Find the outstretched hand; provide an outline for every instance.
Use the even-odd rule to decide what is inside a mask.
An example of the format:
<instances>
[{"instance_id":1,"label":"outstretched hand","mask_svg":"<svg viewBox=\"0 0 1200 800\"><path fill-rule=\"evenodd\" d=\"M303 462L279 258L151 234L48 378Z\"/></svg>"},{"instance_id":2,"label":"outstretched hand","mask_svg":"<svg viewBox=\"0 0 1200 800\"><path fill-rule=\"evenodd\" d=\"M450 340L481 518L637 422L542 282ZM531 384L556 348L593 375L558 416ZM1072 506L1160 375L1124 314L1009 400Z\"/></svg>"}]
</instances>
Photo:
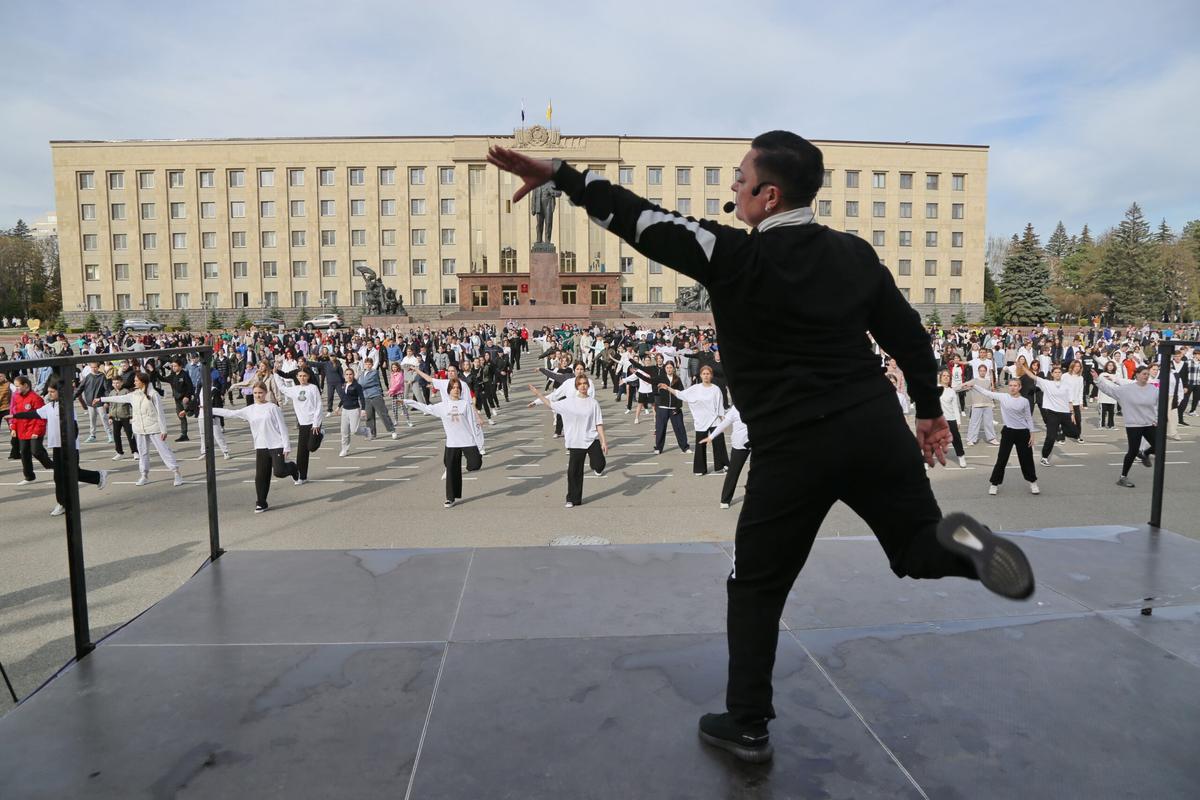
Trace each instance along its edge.
<instances>
[{"instance_id":1,"label":"outstretched hand","mask_svg":"<svg viewBox=\"0 0 1200 800\"><path fill-rule=\"evenodd\" d=\"M487 161L502 170L512 173L523 180L522 186L517 189L512 198L513 203L518 202L531 191L552 179L553 175L553 166L551 161L546 159L534 159L513 150L493 145L488 152Z\"/></svg>"},{"instance_id":2,"label":"outstretched hand","mask_svg":"<svg viewBox=\"0 0 1200 800\"><path fill-rule=\"evenodd\" d=\"M935 459L944 466L946 462L945 454L947 447L953 442L949 426L943 415L933 419L917 419L915 429L916 440L925 461L930 467L934 466Z\"/></svg>"}]
</instances>

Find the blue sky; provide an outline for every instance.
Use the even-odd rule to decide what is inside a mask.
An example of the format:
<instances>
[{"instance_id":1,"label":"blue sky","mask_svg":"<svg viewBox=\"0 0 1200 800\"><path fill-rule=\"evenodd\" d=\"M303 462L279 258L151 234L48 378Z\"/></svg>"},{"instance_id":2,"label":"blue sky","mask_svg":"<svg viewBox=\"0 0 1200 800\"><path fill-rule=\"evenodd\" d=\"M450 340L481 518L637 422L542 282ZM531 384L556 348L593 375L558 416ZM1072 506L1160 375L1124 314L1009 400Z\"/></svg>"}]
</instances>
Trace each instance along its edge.
<instances>
[{"instance_id":1,"label":"blue sky","mask_svg":"<svg viewBox=\"0 0 1200 800\"><path fill-rule=\"evenodd\" d=\"M567 134L750 136L767 129L788 128L810 138L949 142L990 144L988 234L1007 236L1032 221L1044 239L1061 218L1073 233L1087 221L1095 231L1115 224L1131 201L1138 201L1155 225L1164 216L1175 229L1200 216L1200 8L1195 0L1158 0L1137 4L1109 2L936 2L816 4L792 2L584 3L343 2L65 3L8 3L0 35L0 73L6 77L0 124L0 227L42 216L53 204L49 139L184 138L314 135L504 133L516 125L522 96L532 118L541 118L547 98L554 99L555 122Z\"/></svg>"}]
</instances>

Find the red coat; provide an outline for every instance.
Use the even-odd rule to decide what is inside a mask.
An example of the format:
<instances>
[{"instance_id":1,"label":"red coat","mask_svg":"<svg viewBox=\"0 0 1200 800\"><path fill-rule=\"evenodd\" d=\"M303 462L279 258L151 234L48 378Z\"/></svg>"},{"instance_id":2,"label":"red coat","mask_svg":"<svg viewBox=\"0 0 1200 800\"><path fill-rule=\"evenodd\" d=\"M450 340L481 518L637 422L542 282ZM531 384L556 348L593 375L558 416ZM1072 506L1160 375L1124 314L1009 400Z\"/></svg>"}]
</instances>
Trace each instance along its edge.
<instances>
[{"instance_id":1,"label":"red coat","mask_svg":"<svg viewBox=\"0 0 1200 800\"><path fill-rule=\"evenodd\" d=\"M45 419L14 419L10 417L10 425L19 440L30 440L35 436L44 437L47 423ZM44 401L36 392L30 391L24 394L20 394L14 391L10 401L10 415L38 409L44 405Z\"/></svg>"}]
</instances>

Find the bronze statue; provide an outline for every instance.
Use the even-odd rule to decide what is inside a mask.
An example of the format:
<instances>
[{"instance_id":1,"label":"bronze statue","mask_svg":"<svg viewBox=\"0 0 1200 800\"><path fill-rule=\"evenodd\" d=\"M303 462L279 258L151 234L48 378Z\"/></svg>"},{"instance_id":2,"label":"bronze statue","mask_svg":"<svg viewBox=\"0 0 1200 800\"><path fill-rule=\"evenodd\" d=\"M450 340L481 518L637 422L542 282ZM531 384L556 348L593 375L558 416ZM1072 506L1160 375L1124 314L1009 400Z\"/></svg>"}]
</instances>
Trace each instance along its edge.
<instances>
[{"instance_id":1,"label":"bronze statue","mask_svg":"<svg viewBox=\"0 0 1200 800\"><path fill-rule=\"evenodd\" d=\"M386 287L384 283L372 269L361 265L354 268L365 280L364 300L365 312L369 315L408 315L403 305L403 298L393 289Z\"/></svg>"},{"instance_id":2,"label":"bronze statue","mask_svg":"<svg viewBox=\"0 0 1200 800\"><path fill-rule=\"evenodd\" d=\"M554 189L547 182L530 193L531 203L531 214L537 217L537 234L536 243L551 243L553 223L553 216L557 197L561 196L561 191Z\"/></svg>"},{"instance_id":3,"label":"bronze statue","mask_svg":"<svg viewBox=\"0 0 1200 800\"><path fill-rule=\"evenodd\" d=\"M677 311L710 311L711 304L709 292L703 285L698 283L690 287L679 288L676 306Z\"/></svg>"}]
</instances>

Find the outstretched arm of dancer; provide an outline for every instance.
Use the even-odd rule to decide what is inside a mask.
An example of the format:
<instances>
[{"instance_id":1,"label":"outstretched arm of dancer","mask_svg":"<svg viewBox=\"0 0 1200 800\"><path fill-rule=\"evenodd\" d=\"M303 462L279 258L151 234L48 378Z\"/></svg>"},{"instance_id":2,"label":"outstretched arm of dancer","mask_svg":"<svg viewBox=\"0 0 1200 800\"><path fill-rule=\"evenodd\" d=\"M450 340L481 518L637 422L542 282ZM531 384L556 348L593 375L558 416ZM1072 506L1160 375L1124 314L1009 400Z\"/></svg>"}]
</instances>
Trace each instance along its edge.
<instances>
[{"instance_id":1,"label":"outstretched arm of dancer","mask_svg":"<svg viewBox=\"0 0 1200 800\"><path fill-rule=\"evenodd\" d=\"M547 399L543 393L534 385L532 384L527 386L540 402L551 414L555 413L551 405L551 401Z\"/></svg>"}]
</instances>

